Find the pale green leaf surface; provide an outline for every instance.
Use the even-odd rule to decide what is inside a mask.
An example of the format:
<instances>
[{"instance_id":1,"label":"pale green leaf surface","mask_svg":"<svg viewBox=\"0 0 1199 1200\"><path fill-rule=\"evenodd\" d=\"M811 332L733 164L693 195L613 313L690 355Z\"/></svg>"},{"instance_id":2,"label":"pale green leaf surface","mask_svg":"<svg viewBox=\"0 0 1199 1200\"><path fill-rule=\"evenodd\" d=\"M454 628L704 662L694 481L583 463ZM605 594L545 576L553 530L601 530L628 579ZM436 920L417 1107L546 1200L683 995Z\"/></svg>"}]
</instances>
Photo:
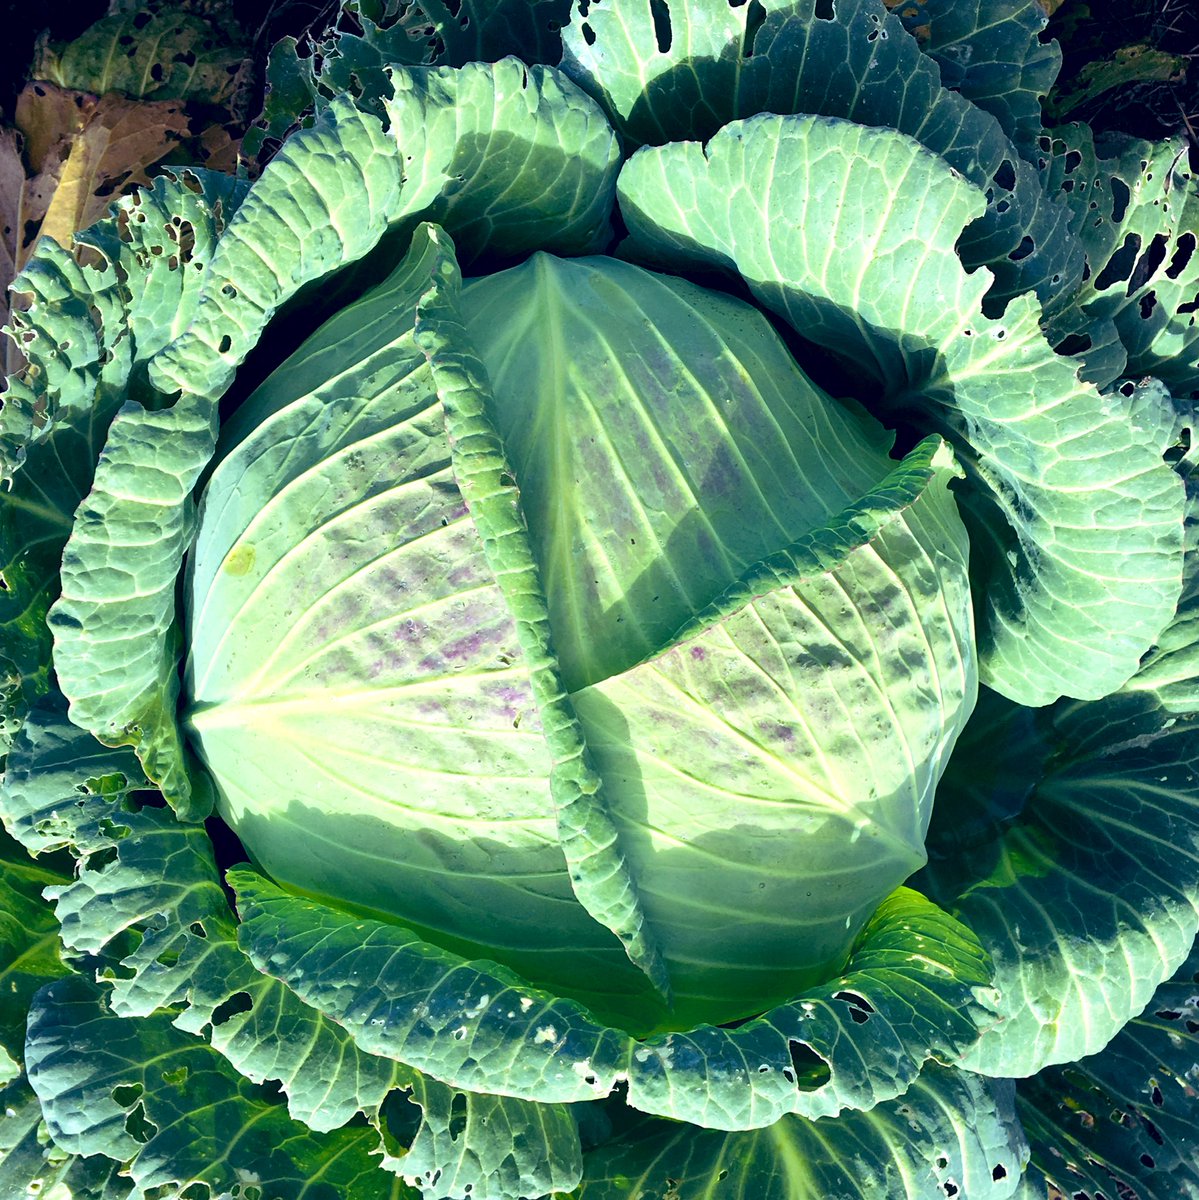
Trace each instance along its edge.
<instances>
[{"instance_id":1,"label":"pale green leaf surface","mask_svg":"<svg viewBox=\"0 0 1199 1200\"><path fill-rule=\"evenodd\" d=\"M549 605L553 640L566 684L572 693L619 673L676 642L678 631L754 564L825 524L877 485L896 464L887 455L893 437L876 422L835 402L808 380L762 314L728 296L609 258L564 259L539 253L519 267L472 281L463 293L462 314L490 381L496 425L515 478Z\"/></svg>"},{"instance_id":2,"label":"pale green leaf surface","mask_svg":"<svg viewBox=\"0 0 1199 1200\"><path fill-rule=\"evenodd\" d=\"M1127 692L1150 692L1168 711L1176 713L1199 713L1199 473L1196 469L1196 452L1193 448L1179 462L1177 468L1184 481L1187 493L1184 566L1184 584L1174 619L1158 638L1157 643L1142 661L1140 669L1124 687Z\"/></svg>"},{"instance_id":3,"label":"pale green leaf surface","mask_svg":"<svg viewBox=\"0 0 1199 1200\"><path fill-rule=\"evenodd\" d=\"M1100 1051L1149 1001L1155 989L1187 957L1199 928L1199 732L1192 717L1172 717L1150 695L1118 696L1093 704L1062 704L1037 717L990 696L981 705L942 784L929 841L930 867L918 882L976 932L993 956L1003 1021L987 1031L964 1060L967 1069L1014 1078Z\"/></svg>"},{"instance_id":4,"label":"pale green leaf surface","mask_svg":"<svg viewBox=\"0 0 1199 1200\"><path fill-rule=\"evenodd\" d=\"M1012 1105L1011 1085L929 1066L901 1098L886 1101L867 1112L853 1112L815 1121L790 1116L765 1129L728 1133L650 1121L587 1155L579 1200L659 1200L925 1200L944 1200L948 1195L970 1200L1008 1200L1015 1195L1028 1150Z\"/></svg>"},{"instance_id":5,"label":"pale green leaf surface","mask_svg":"<svg viewBox=\"0 0 1199 1200\"><path fill-rule=\"evenodd\" d=\"M736 268L762 303L784 316L804 337L870 366L883 386L889 405L916 409L951 440L972 485L962 496L974 520L999 541L998 553L977 555L972 571L978 609L982 680L1024 704L1046 704L1062 694L1097 699L1124 683L1174 612L1181 585L1183 488L1163 458L1159 422L1146 431L1130 420L1129 399L1120 392L1101 397L1052 351L1038 329L1039 306L1027 296L1012 301L1002 322L981 314L986 272L964 273L952 247L962 226L982 208L982 197L944 164L898 133L820 118L763 116L727 126L708 143L642 149L623 169L619 188L624 215L638 245L685 265L700 262Z\"/></svg>"},{"instance_id":6,"label":"pale green leaf surface","mask_svg":"<svg viewBox=\"0 0 1199 1200\"><path fill-rule=\"evenodd\" d=\"M753 568L684 627L674 645L639 665L578 692L572 697L607 787L647 913L666 950L684 1022L706 1011L730 1017L791 997L836 972L854 938L884 895L924 862L923 844L934 788L973 703L976 686L964 539L947 485L954 468L932 438L853 505Z\"/></svg>"},{"instance_id":7,"label":"pale green leaf surface","mask_svg":"<svg viewBox=\"0 0 1199 1200\"><path fill-rule=\"evenodd\" d=\"M807 113L851 120L862 125L899 129L939 155L988 196L960 237L959 251L970 269L985 263L996 278L988 280L988 312L999 311L1010 298L1033 289L1047 306L1065 299L1082 274L1082 256L1069 229L1069 209L1045 195L1033 167L1022 159L993 117L941 85L940 73L881 0L840 0L827 7L819 0L773 0L737 5L724 0L673 0L667 5L644 0L606 0L583 12L582 5L564 34L563 69L604 105L614 123L637 145L707 138L729 122L762 113Z\"/></svg>"},{"instance_id":8,"label":"pale green leaf surface","mask_svg":"<svg viewBox=\"0 0 1199 1200\"><path fill-rule=\"evenodd\" d=\"M600 110L568 80L549 68L526 68L515 59L428 72L396 68L386 126L344 97L336 97L311 126L290 138L256 182L218 250L195 324L152 365L151 380L165 393L178 389L218 396L279 306L306 285L369 253L389 227L428 215L441 219L476 251L485 247L509 253L543 247L547 235L559 249L588 249L591 239L604 237L619 152Z\"/></svg>"},{"instance_id":9,"label":"pale green leaf surface","mask_svg":"<svg viewBox=\"0 0 1199 1200\"><path fill-rule=\"evenodd\" d=\"M536 249L573 254L601 249L609 239L616 173L621 159L619 141L599 106L560 71L508 57L496 63L472 63L462 68L398 69L392 73L394 96L385 103L390 135L398 145L405 175L401 201L406 212L437 222L452 234L461 259L466 263L483 251L512 256Z\"/></svg>"},{"instance_id":10,"label":"pale green leaf surface","mask_svg":"<svg viewBox=\"0 0 1199 1200\"><path fill-rule=\"evenodd\" d=\"M905 1091L927 1059L957 1060L989 1019L987 956L969 931L915 893L901 888L885 901L861 935L842 976L732 1030L711 1025L636 1041L622 1031L604 1026L576 1003L540 990L499 964L464 959L426 942L399 925L352 916L286 893L250 871L235 871L229 877L238 894L241 944L259 969L284 980L303 1000L345 1026L365 1051L394 1057L456 1087L555 1103L600 1099L627 1077L629 1105L642 1110L715 1128L759 1128L790 1112L820 1117L850 1107L865 1109Z\"/></svg>"},{"instance_id":11,"label":"pale green leaf surface","mask_svg":"<svg viewBox=\"0 0 1199 1200\"><path fill-rule=\"evenodd\" d=\"M1018 1109L1031 1143L1034 1167L1067 1195L1109 1193L1122 1185L1146 1200L1195 1200L1199 1195L1199 973L1199 943L1179 970L1158 988L1145 1011L1131 1020L1104 1050L1067 1067L1048 1069L1018 1085Z\"/></svg>"},{"instance_id":12,"label":"pale green leaf surface","mask_svg":"<svg viewBox=\"0 0 1199 1200\"><path fill-rule=\"evenodd\" d=\"M298 132L275 157L249 191L220 240L204 280L202 295L191 327L158 355L150 369L150 382L165 394L181 391L215 399L227 388L235 370L281 304L307 284L366 254L380 239L397 207L402 175L395 148L377 118L358 111L347 98L332 103L311 128Z\"/></svg>"},{"instance_id":13,"label":"pale green leaf surface","mask_svg":"<svg viewBox=\"0 0 1199 1200\"><path fill-rule=\"evenodd\" d=\"M549 627L562 674L604 782L604 795L670 972L675 999L672 1027L732 1019L782 1000L838 969L858 929L886 893L919 865L932 785L973 700L974 672L965 537L947 489L948 456L931 468L935 439L901 469L884 454L890 438L878 424L835 403L807 381L762 317L740 302L609 259L559 260L541 254L515 270L476 282L465 293L465 314L491 381L496 425L513 473L547 599ZM779 849L798 835L821 870L810 874ZM852 763L835 780L827 774L838 750ZM910 681L910 696L890 695L897 679ZM708 881L721 871L718 902ZM846 816L860 807L857 835Z\"/></svg>"},{"instance_id":14,"label":"pale green leaf surface","mask_svg":"<svg viewBox=\"0 0 1199 1200\"><path fill-rule=\"evenodd\" d=\"M319 1134L290 1119L284 1106L235 1072L207 1043L174 1027L166 1015L128 1019L109 1012L100 989L80 976L71 976L40 990L31 1009L26 1054L29 1076L53 1139L66 1152L86 1156L102 1154L129 1165L135 1197L157 1187L183 1190L196 1183L210 1195L224 1195L235 1186L255 1179L263 1200L382 1200L396 1195L393 1177L381 1170L373 1153L378 1137L370 1127L350 1127Z\"/></svg>"}]
</instances>

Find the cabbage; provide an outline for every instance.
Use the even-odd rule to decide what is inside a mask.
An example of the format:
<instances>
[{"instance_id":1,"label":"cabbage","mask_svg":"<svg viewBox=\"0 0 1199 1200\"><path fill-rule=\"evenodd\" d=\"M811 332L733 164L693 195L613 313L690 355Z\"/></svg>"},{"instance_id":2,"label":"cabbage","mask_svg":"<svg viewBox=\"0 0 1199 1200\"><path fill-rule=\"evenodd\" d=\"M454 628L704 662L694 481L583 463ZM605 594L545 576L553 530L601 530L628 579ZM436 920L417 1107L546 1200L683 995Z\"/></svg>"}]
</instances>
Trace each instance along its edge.
<instances>
[{"instance_id":1,"label":"cabbage","mask_svg":"<svg viewBox=\"0 0 1199 1200\"><path fill-rule=\"evenodd\" d=\"M1196 213L1184 142L1116 143L1083 126L1043 132L1041 99L1058 65L1035 0L926 0L891 10L879 0L406 0L397 7L353 0L328 32L275 48L257 146L268 163L253 183L192 167L165 173L79 237L79 254L44 242L18 279L13 332L26 359L0 407L0 818L0 1091L0 1193L154 1198L575 1200L1001 1200L1045 1195L1195 1197L1199 848L1194 437Z\"/></svg>"}]
</instances>

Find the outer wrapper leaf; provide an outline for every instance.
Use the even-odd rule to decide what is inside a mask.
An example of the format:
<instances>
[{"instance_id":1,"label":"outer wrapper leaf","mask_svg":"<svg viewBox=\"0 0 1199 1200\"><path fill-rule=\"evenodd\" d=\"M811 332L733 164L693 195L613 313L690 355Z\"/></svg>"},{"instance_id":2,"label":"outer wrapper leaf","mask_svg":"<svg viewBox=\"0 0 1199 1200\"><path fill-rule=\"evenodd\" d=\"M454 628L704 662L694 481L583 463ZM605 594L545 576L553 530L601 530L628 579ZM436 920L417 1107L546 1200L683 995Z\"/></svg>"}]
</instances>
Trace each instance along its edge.
<instances>
[{"instance_id":1,"label":"outer wrapper leaf","mask_svg":"<svg viewBox=\"0 0 1199 1200\"><path fill-rule=\"evenodd\" d=\"M659 144L687 139L706 139L731 122L763 113L806 113L850 120L862 125L896 129L920 141L986 194L987 203L954 238L969 269L984 263L996 277L988 282L987 312L994 316L1013 297L1033 289L1047 308L1065 300L1082 273L1082 256L1069 229L1069 209L1046 196L1031 165L1023 161L994 118L942 84L940 72L881 0L840 0L830 7L817 0L767 0L752 4L731 4L726 0L672 0L668 5L642 0L605 0L592 6L580 6L564 35L563 69L604 105L615 125L634 143ZM990 29L981 41L993 48L996 36Z\"/></svg>"},{"instance_id":2,"label":"outer wrapper leaf","mask_svg":"<svg viewBox=\"0 0 1199 1200\"><path fill-rule=\"evenodd\" d=\"M23 302L13 316L13 334L29 366L9 380L0 417L3 475L10 476L35 441L48 435L58 411L111 413L132 387L142 389L139 367L190 322L200 295L210 252L244 193L246 184L222 175L191 169L160 176L151 187L117 201L112 218L79 235L78 241L99 251L83 265L52 241L45 241L13 285Z\"/></svg>"},{"instance_id":3,"label":"outer wrapper leaf","mask_svg":"<svg viewBox=\"0 0 1199 1200\"><path fill-rule=\"evenodd\" d=\"M1199 1111L1196 1089L1199 1048L1199 948L1172 977L1158 988L1145 1011L1127 1024L1103 1052L1066 1067L1048 1069L1019 1085L1019 1112L1032 1146L1034 1174L1071 1196L1097 1197L1128 1189L1143 1197L1177 1197L1188 1200L1199 1197L1199 1149L1196 1145Z\"/></svg>"},{"instance_id":4,"label":"outer wrapper leaf","mask_svg":"<svg viewBox=\"0 0 1199 1200\"><path fill-rule=\"evenodd\" d=\"M0 709L10 737L25 711L49 686L50 642L46 611L59 594L59 567L75 509L92 484L96 461L114 413L129 390L137 391L146 359L177 334L190 318L200 291L200 266L244 189L240 183L203 172L190 171L161 177L154 186L118 202L112 220L78 236L93 252L86 267L51 241L45 242L15 285L28 307L14 315L14 332L28 361L27 369L11 378L0 414L0 454L9 483L0 493L0 568L5 589L0 593L0 625L5 679L0 684Z\"/></svg>"},{"instance_id":5,"label":"outer wrapper leaf","mask_svg":"<svg viewBox=\"0 0 1199 1200\"><path fill-rule=\"evenodd\" d=\"M1078 333L1065 347L1076 347L1089 377L1105 383L1119 377L1156 376L1178 394L1193 393L1199 386L1199 335L1194 317L1199 306L1199 255L1195 254L1199 206L1185 138L1177 137L1154 143L1122 138L1098 152L1091 132L1084 124L1061 127L1039 140L1039 157L1046 189L1064 196L1073 213L1073 225L1090 271L1072 298L1070 310L1055 316L1054 327Z\"/></svg>"},{"instance_id":6,"label":"outer wrapper leaf","mask_svg":"<svg viewBox=\"0 0 1199 1200\"><path fill-rule=\"evenodd\" d=\"M0 1131L0 1194L17 1197L69 1195L74 1200L129 1200L129 1180L121 1175L121 1164L101 1155L83 1158L67 1154L50 1141L43 1124L39 1101L25 1078L21 1078L0 1091L4 1117Z\"/></svg>"},{"instance_id":7,"label":"outer wrapper leaf","mask_svg":"<svg viewBox=\"0 0 1199 1200\"><path fill-rule=\"evenodd\" d=\"M945 777L930 838L929 892L971 926L994 955L1003 1021L987 1032L964 1060L966 1068L1001 1077L1022 1076L1099 1051L1149 1002L1155 988L1184 961L1199 930L1199 826L1195 786L1199 771L1199 734L1193 718L1170 716L1149 695L1117 696L1095 704L1061 704L1039 718L989 697L963 739L961 758Z\"/></svg>"},{"instance_id":8,"label":"outer wrapper leaf","mask_svg":"<svg viewBox=\"0 0 1199 1200\"><path fill-rule=\"evenodd\" d=\"M790 1116L761 1131L724 1133L650 1121L588 1154L580 1200L621 1200L629 1195L651 1200L873 1200L943 1200L946 1195L1001 1200L1015 1196L1028 1151L1013 1106L1012 1086L941 1068L928 1067L901 1098L881 1103L868 1112L852 1112L814 1122Z\"/></svg>"},{"instance_id":9,"label":"outer wrapper leaf","mask_svg":"<svg viewBox=\"0 0 1199 1200\"><path fill-rule=\"evenodd\" d=\"M59 871L33 863L23 849L5 833L0 833L0 1056L8 1055L8 1064L0 1064L0 1083L14 1076L23 1057L26 1015L32 995L46 983L68 973L69 969L63 962L58 923L42 899L42 889L64 881Z\"/></svg>"},{"instance_id":10,"label":"outer wrapper leaf","mask_svg":"<svg viewBox=\"0 0 1199 1200\"><path fill-rule=\"evenodd\" d=\"M671 972L676 1004L667 1028L738 1018L787 998L839 971L853 938L880 899L920 863L932 787L975 693L964 536L947 485L954 469L934 438L898 466L885 453L891 439L871 418L838 405L808 380L761 316L739 301L608 259L561 260L538 255L519 268L472 283L462 299L468 335L478 344L492 388L486 398L515 481L546 598L552 644L643 902ZM566 976L564 993L595 1002ZM801 838L805 855L788 853Z\"/></svg>"},{"instance_id":11,"label":"outer wrapper leaf","mask_svg":"<svg viewBox=\"0 0 1199 1200\"><path fill-rule=\"evenodd\" d=\"M267 136L281 138L296 124L309 122L313 110L321 111L335 95L350 94L364 107L381 115L381 105L391 94L387 70L398 65L461 67L476 61L491 62L515 54L528 63L557 64L561 54L560 28L569 20L571 0L469 0L451 7L442 0L404 0L399 6L383 4L382 0L342 0L340 11L324 32L304 38L303 51L295 38L287 35L272 47L267 66L268 89L261 124L247 135L248 151L255 154Z\"/></svg>"},{"instance_id":12,"label":"outer wrapper leaf","mask_svg":"<svg viewBox=\"0 0 1199 1200\"><path fill-rule=\"evenodd\" d=\"M312 126L290 139L250 192L245 209L224 240L195 325L153 365L152 381L166 393L178 389L219 396L279 306L306 285L367 254L390 227L442 209L446 227L509 253L540 247L547 227L567 230L561 249L589 249L592 237L606 235L606 226L580 234L579 213L606 213L617 161L614 135L605 132L602 114L587 97L551 68L526 69L514 60L431 74L406 68L393 72L394 99L388 103L388 126L356 108L347 97L336 98ZM502 207L489 216L498 180L505 195Z\"/></svg>"},{"instance_id":13,"label":"outer wrapper leaf","mask_svg":"<svg viewBox=\"0 0 1199 1200\"><path fill-rule=\"evenodd\" d=\"M90 494L78 509L61 567L62 594L50 612L48 622L56 640L55 661L60 686L71 701L73 720L111 745L134 745L149 775L184 820L203 819L213 802L203 779L190 773L175 718L179 689L177 665L179 637L175 624L175 579L194 530L194 508L189 497L216 444L216 404L181 405L154 412L129 401L113 421Z\"/></svg>"},{"instance_id":14,"label":"outer wrapper leaf","mask_svg":"<svg viewBox=\"0 0 1199 1200\"><path fill-rule=\"evenodd\" d=\"M0 610L0 751L4 753L29 707L50 688L51 633L45 621L50 606L60 593L59 568L76 507L91 485L96 460L116 407L115 400L107 400L90 409L75 409L59 414L52 428L25 451L24 465L16 471L8 488L0 487Z\"/></svg>"},{"instance_id":15,"label":"outer wrapper leaf","mask_svg":"<svg viewBox=\"0 0 1199 1200\"><path fill-rule=\"evenodd\" d=\"M905 1091L929 1057L954 1060L976 1039L978 1026L986 1023L986 957L968 931L914 893L902 888L886 901L861 937L843 976L733 1030L711 1026L634 1041L625 1033L599 1024L579 1005L544 992L497 964L464 960L394 924L353 917L289 895L250 871L229 875L238 893L241 944L259 969L281 978L305 1001L346 1027L363 1050L396 1058L457 1087L559 1103L602 1098L627 1076L630 1106L710 1128L741 1129L767 1127L785 1114L832 1115L847 1107L865 1109Z\"/></svg>"},{"instance_id":16,"label":"outer wrapper leaf","mask_svg":"<svg viewBox=\"0 0 1199 1200\"><path fill-rule=\"evenodd\" d=\"M967 276L953 250L956 235L981 206L983 198L938 160L898 133L819 118L763 116L727 126L704 146L688 143L640 151L621 172L620 203L637 245L679 263L735 267L760 301L786 318L804 338L870 364L892 406L916 410L951 440L973 486L962 497L979 534L972 573L977 603L982 681L1021 703L1040 706L1061 695L1099 699L1126 681L1173 614L1181 587L1183 488L1163 458L1165 422L1139 425L1123 391L1101 397L1049 348L1038 328L1039 308L1028 296L1012 301L1002 322L982 317L983 271ZM744 220L742 203L754 206L754 220Z\"/></svg>"},{"instance_id":17,"label":"outer wrapper leaf","mask_svg":"<svg viewBox=\"0 0 1199 1200\"><path fill-rule=\"evenodd\" d=\"M939 65L942 82L994 116L1023 155L1030 159L1043 124L1041 101L1049 92L1060 70L1062 55L1056 40L1042 41L1040 36L1048 23L1047 5L1040 0L906 0L890 6L917 40L923 51Z\"/></svg>"},{"instance_id":18,"label":"outer wrapper leaf","mask_svg":"<svg viewBox=\"0 0 1199 1200\"><path fill-rule=\"evenodd\" d=\"M319 1135L288 1118L285 1107L234 1072L205 1042L177 1030L164 1015L131 1020L113 1015L105 1005L103 992L80 976L71 976L41 990L31 1010L26 1055L30 1080L55 1143L71 1154L104 1156L130 1164L128 1173L140 1193L162 1186L182 1190L197 1182L221 1194L254 1178L265 1200L290 1200L303 1190L318 1200L380 1200L394 1195L394 1180L376 1166L374 1130L357 1126Z\"/></svg>"}]
</instances>

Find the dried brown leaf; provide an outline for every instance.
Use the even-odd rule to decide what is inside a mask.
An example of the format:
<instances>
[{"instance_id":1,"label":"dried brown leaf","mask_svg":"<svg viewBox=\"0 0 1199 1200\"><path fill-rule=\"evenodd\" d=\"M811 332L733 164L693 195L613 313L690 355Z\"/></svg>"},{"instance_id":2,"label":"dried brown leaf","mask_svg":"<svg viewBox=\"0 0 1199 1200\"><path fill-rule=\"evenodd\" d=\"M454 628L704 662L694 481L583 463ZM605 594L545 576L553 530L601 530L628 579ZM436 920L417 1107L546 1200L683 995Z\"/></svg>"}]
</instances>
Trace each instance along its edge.
<instances>
[{"instance_id":1,"label":"dried brown leaf","mask_svg":"<svg viewBox=\"0 0 1199 1200\"><path fill-rule=\"evenodd\" d=\"M133 101L114 93L99 97L40 82L28 84L17 100L16 125L23 141L20 237L13 258L18 271L31 254L35 239L29 232L51 235L64 246L71 246L74 234L103 215L116 195L148 180L148 169L168 155L189 131L188 119L178 101Z\"/></svg>"}]
</instances>

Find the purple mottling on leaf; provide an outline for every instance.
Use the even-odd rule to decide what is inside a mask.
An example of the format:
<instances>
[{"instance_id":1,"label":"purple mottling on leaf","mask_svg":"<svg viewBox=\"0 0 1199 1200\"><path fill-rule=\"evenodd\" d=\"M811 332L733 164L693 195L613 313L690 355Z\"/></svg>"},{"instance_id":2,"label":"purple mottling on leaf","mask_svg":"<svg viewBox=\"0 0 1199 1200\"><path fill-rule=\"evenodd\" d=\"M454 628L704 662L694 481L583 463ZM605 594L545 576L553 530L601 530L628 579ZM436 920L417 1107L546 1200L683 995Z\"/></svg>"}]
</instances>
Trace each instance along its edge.
<instances>
[{"instance_id":1,"label":"purple mottling on leaf","mask_svg":"<svg viewBox=\"0 0 1199 1200\"><path fill-rule=\"evenodd\" d=\"M693 660L701 662L707 658L706 651L700 646L696 645L690 648L690 655Z\"/></svg>"},{"instance_id":2,"label":"purple mottling on leaf","mask_svg":"<svg viewBox=\"0 0 1199 1200\"><path fill-rule=\"evenodd\" d=\"M469 561L451 570L447 578L451 588L459 589L476 584L486 577L478 568L478 564Z\"/></svg>"}]
</instances>

